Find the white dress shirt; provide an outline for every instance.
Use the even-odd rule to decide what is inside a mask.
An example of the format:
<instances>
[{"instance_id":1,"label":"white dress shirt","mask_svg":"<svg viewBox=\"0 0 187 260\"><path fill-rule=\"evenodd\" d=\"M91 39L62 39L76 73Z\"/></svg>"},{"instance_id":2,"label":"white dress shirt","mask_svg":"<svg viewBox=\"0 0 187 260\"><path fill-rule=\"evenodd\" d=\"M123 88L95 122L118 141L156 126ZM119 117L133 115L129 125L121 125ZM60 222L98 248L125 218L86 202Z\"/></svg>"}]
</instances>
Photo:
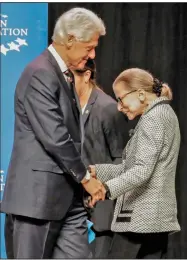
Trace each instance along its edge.
<instances>
[{"instance_id":1,"label":"white dress shirt","mask_svg":"<svg viewBox=\"0 0 187 260\"><path fill-rule=\"evenodd\" d=\"M65 63L55 49L52 44L48 47L48 49L51 53L57 62L67 82L68 82L67 77L65 74L65 73L68 69L67 65Z\"/></svg>"},{"instance_id":2,"label":"white dress shirt","mask_svg":"<svg viewBox=\"0 0 187 260\"><path fill-rule=\"evenodd\" d=\"M83 108L82 106L82 114L84 114L85 109L87 105L87 102Z\"/></svg>"}]
</instances>

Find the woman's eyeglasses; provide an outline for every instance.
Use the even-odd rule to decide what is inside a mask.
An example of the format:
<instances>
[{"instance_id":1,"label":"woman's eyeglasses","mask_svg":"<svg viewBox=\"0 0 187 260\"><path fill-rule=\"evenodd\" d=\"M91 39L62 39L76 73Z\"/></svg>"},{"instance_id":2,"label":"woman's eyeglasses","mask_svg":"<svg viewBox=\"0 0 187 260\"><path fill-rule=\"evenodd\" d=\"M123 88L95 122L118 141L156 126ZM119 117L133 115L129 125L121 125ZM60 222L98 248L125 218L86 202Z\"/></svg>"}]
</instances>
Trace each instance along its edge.
<instances>
[{"instance_id":1,"label":"woman's eyeglasses","mask_svg":"<svg viewBox=\"0 0 187 260\"><path fill-rule=\"evenodd\" d=\"M122 105L123 105L123 99L128 95L132 93L137 91L138 90L134 90L132 91L131 91L127 93L122 96L117 98L118 102Z\"/></svg>"}]
</instances>

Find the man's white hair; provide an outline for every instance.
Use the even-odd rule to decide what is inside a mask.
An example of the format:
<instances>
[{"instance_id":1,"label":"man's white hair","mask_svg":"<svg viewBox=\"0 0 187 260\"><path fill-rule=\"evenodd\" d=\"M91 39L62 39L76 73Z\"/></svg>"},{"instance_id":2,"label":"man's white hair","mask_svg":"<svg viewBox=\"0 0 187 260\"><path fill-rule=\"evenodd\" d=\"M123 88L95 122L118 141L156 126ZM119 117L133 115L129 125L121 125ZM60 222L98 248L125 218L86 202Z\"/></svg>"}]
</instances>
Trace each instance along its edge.
<instances>
[{"instance_id":1,"label":"man's white hair","mask_svg":"<svg viewBox=\"0 0 187 260\"><path fill-rule=\"evenodd\" d=\"M55 42L63 42L67 39L68 35L73 35L77 40L86 42L92 39L93 33L97 33L101 36L106 34L105 26L104 23L96 14L91 11L84 8L73 8L66 12L61 15L58 19L55 26L53 34L52 39Z\"/></svg>"}]
</instances>

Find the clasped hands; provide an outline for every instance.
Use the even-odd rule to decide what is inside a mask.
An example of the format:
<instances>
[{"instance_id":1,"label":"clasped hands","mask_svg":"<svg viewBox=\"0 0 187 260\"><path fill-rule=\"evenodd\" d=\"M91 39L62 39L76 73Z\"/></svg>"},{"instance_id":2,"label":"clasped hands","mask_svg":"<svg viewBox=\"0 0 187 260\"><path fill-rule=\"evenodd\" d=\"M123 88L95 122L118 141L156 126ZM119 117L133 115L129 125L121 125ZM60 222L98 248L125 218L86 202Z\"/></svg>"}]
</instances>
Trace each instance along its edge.
<instances>
[{"instance_id":1,"label":"clasped hands","mask_svg":"<svg viewBox=\"0 0 187 260\"><path fill-rule=\"evenodd\" d=\"M106 190L102 183L97 179L96 174L95 165L90 165L88 168L89 171L91 176L91 179L85 183L82 183L83 186L86 191L91 195L88 199L89 199L88 204L88 206L92 208L96 203L97 201L101 200L105 200L106 192Z\"/></svg>"}]
</instances>

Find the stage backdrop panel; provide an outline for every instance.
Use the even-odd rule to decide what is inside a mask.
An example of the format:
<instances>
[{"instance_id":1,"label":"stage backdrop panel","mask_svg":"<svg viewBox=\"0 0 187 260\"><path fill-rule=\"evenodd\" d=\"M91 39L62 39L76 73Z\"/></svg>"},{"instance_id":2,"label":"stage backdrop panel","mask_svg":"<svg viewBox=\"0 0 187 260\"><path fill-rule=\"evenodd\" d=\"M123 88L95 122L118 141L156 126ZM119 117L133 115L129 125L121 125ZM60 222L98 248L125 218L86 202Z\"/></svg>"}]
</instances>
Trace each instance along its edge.
<instances>
[{"instance_id":1,"label":"stage backdrop panel","mask_svg":"<svg viewBox=\"0 0 187 260\"><path fill-rule=\"evenodd\" d=\"M0 173L1 183L0 181L1 189L1 200L3 193L7 171L8 165L10 159L13 142L14 128L14 93L17 82L24 68L28 63L42 52L46 48L48 36L47 30L48 26L48 3L2 3L0 7L0 33L1 41L0 46L1 90L1 156ZM1 213L1 258L6 258L4 238L4 214Z\"/></svg>"}]
</instances>

